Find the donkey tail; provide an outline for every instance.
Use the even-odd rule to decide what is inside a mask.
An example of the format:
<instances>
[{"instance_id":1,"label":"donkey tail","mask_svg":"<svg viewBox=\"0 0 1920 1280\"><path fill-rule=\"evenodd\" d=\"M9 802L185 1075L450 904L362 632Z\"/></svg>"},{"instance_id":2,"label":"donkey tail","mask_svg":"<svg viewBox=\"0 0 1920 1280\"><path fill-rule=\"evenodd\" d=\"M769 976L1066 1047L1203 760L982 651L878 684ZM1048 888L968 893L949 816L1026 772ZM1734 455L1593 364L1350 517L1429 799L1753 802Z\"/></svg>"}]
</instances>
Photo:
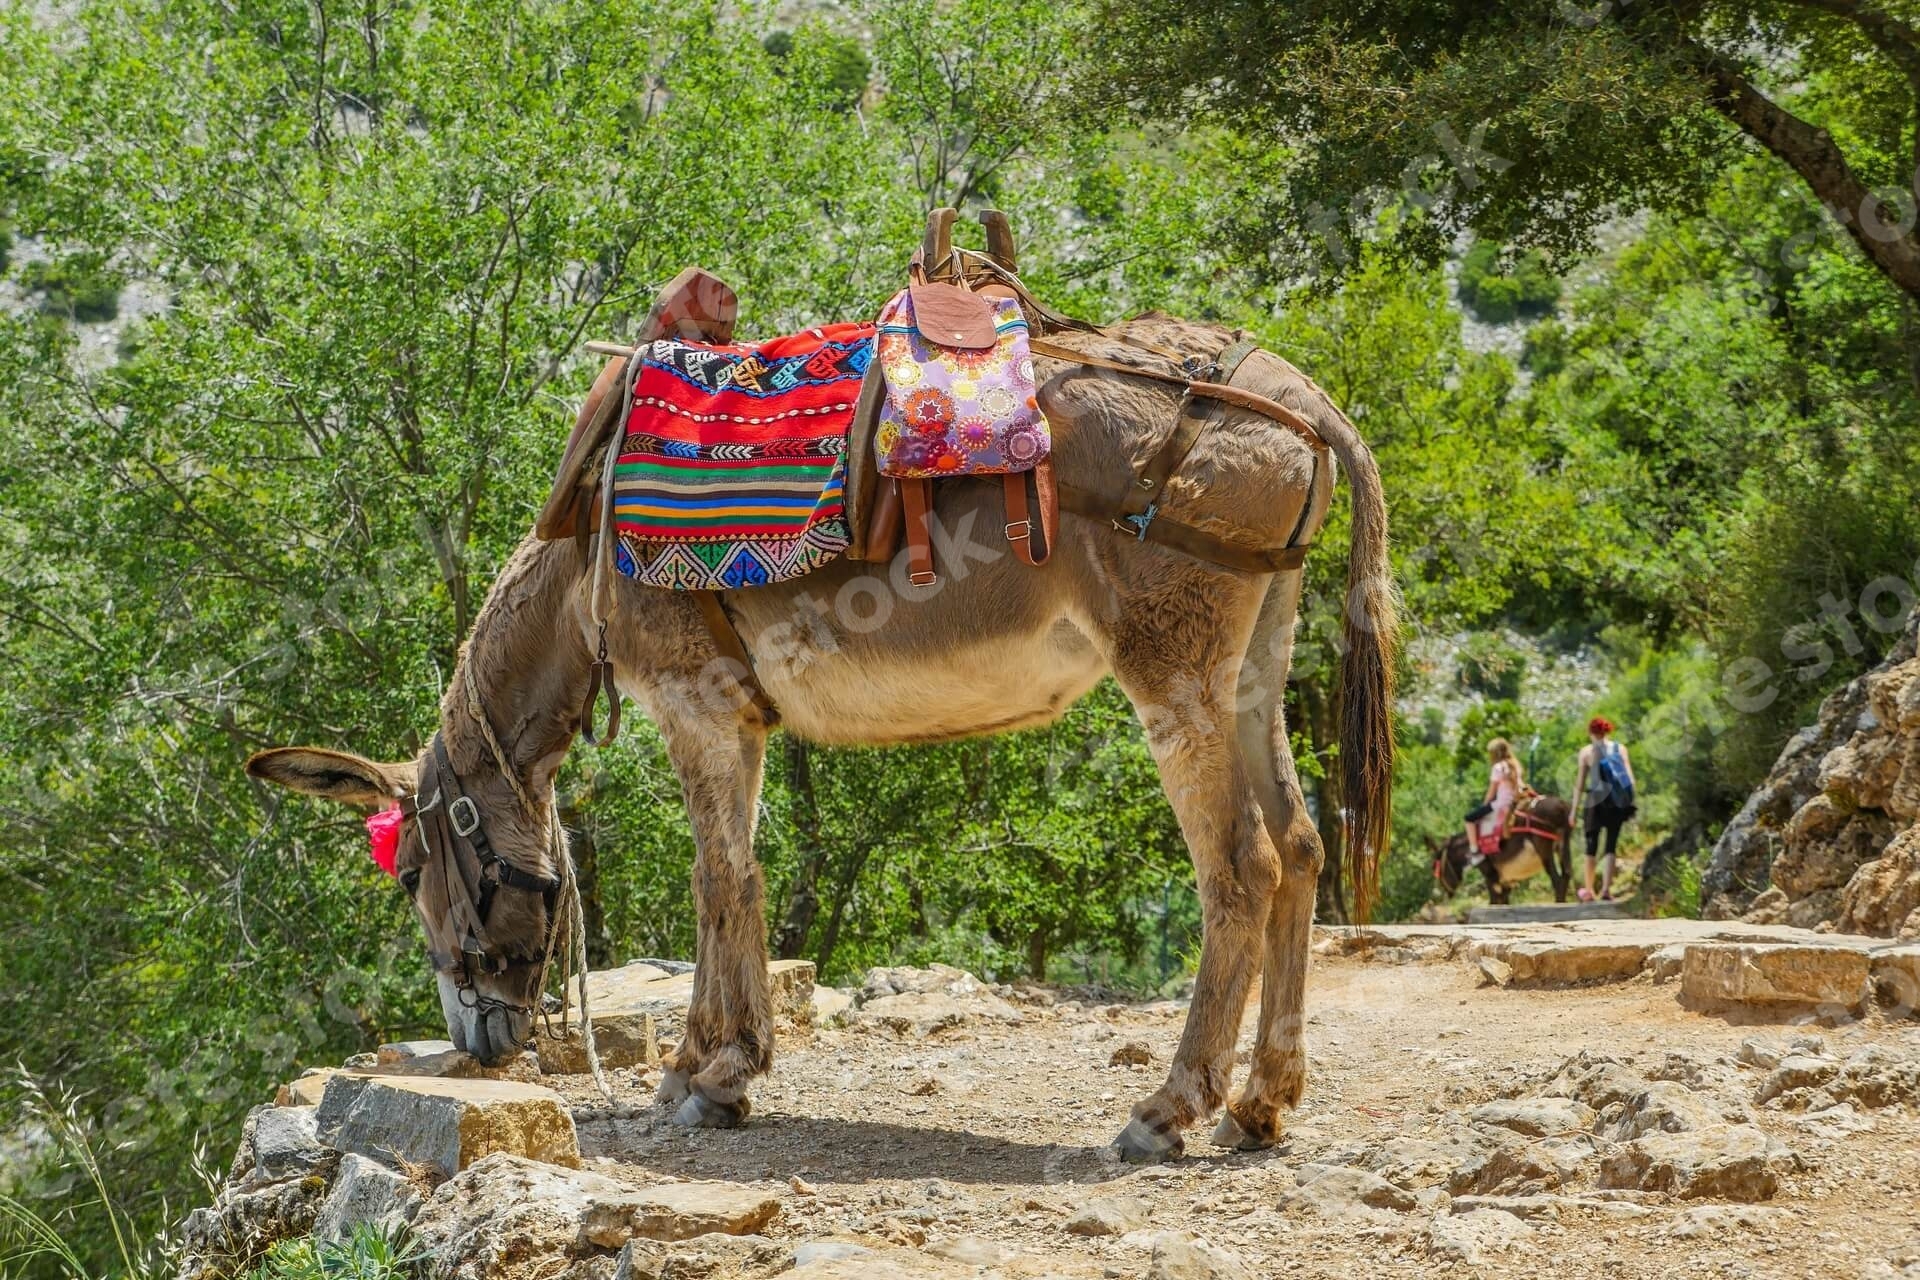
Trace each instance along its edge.
<instances>
[{"instance_id":1,"label":"donkey tail","mask_svg":"<svg viewBox=\"0 0 1920 1280\"><path fill-rule=\"evenodd\" d=\"M1397 604L1388 557L1388 519L1380 476L1372 453L1352 423L1322 394L1313 422L1346 471L1352 496L1348 575L1342 616L1343 648L1338 688L1341 794L1346 816L1345 867L1352 889L1356 920L1368 920L1378 886L1380 864L1390 840L1394 750L1392 715L1395 686L1394 658L1398 636Z\"/></svg>"}]
</instances>

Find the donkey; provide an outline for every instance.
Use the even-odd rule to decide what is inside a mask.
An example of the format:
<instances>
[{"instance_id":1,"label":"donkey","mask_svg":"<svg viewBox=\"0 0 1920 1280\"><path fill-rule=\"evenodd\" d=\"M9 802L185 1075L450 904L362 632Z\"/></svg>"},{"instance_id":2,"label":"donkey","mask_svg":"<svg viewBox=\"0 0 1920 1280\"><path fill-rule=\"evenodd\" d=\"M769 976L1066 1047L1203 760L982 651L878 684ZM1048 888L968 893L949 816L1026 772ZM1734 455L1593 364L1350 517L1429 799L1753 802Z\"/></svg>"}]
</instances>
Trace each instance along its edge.
<instances>
[{"instance_id":1,"label":"donkey","mask_svg":"<svg viewBox=\"0 0 1920 1280\"><path fill-rule=\"evenodd\" d=\"M1490 903L1506 905L1515 886L1545 869L1553 887L1556 902L1567 902L1573 881L1571 846L1571 805L1557 796L1541 795L1515 817L1522 825L1505 836L1498 852L1477 864L1487 882ZM1434 858L1433 875L1443 893L1449 897L1458 891L1466 876L1472 852L1465 832L1456 831L1444 844L1430 835L1425 838ZM1541 831L1552 832L1552 838L1542 837Z\"/></svg>"},{"instance_id":2,"label":"donkey","mask_svg":"<svg viewBox=\"0 0 1920 1280\"><path fill-rule=\"evenodd\" d=\"M728 593L725 606L787 730L823 744L930 743L1048 724L1110 672L1135 706L1195 866L1203 913L1203 949L1185 1032L1164 1083L1136 1106L1115 1144L1127 1160L1169 1159L1184 1150L1182 1132L1226 1103L1240 1023L1256 973L1262 990L1251 1073L1212 1135L1218 1145L1251 1149L1273 1144L1305 1087L1304 993L1322 843L1304 801L1282 714L1303 572L1260 574L1219 566L1119 532L1106 522L1063 513L1052 559L1034 569L1005 551L1002 485L992 480L946 482L935 524L942 579L926 589L909 583L903 554L888 568L839 560L802 579ZM525 540L491 587L445 691L435 743L415 760L386 763L316 746L265 750L246 762L252 777L367 809L406 799L397 870L426 932L451 1040L487 1063L528 1042L565 846L549 827L554 775L572 745L595 657L590 561L573 543ZM771 1067L773 1040L763 879L752 848L768 731L719 655L693 599L614 577L606 647L614 681L657 725L682 788L696 845L697 964L685 1035L667 1057L658 1099L683 1126L733 1127L749 1114L749 1083ZM1281 357L1256 351L1234 382L1279 401L1313 424L1350 478L1352 515L1340 669L1347 868L1364 911L1387 835L1392 759L1390 712L1396 620L1380 474L1359 433L1318 387ZM1282 547L1297 530L1318 531L1331 504L1332 476L1301 438L1239 408L1207 428L1163 493L1175 519L1246 546ZM1108 495L1123 491L1177 418L1178 392L1163 383L1041 358L1039 401L1054 428L1060 480ZM1152 313L1113 331L1183 353L1221 351L1231 334ZM447 806L456 827L479 826L497 873L432 851ZM1100 333L1073 333L1060 340L1081 353L1137 362L1141 351ZM477 923L466 907L476 876L493 902Z\"/></svg>"}]
</instances>

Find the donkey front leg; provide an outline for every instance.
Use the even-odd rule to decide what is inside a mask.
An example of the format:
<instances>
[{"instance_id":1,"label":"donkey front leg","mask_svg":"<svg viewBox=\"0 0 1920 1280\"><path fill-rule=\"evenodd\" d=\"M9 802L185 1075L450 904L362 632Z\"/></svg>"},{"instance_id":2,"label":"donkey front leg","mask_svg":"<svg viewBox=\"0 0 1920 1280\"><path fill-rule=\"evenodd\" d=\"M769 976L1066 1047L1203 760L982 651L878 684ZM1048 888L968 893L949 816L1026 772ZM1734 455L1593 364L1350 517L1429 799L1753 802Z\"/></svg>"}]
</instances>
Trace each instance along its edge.
<instances>
[{"instance_id":1,"label":"donkey front leg","mask_svg":"<svg viewBox=\"0 0 1920 1280\"><path fill-rule=\"evenodd\" d=\"M1163 1087L1134 1107L1131 1120L1115 1141L1121 1156L1132 1162L1175 1157L1185 1149L1181 1131L1221 1106L1230 1082L1235 1043L1280 875L1280 863L1233 736L1231 709L1209 695L1182 712L1163 712L1139 705L1165 788L1192 855L1202 907L1203 947L1187 1024Z\"/></svg>"},{"instance_id":2,"label":"donkey front leg","mask_svg":"<svg viewBox=\"0 0 1920 1280\"><path fill-rule=\"evenodd\" d=\"M748 1083L772 1066L773 1031L761 870L753 852L753 835L764 762L766 733L727 712L684 705L653 709L685 797L696 848L693 885L697 918L696 967L684 1038L666 1058L659 1098L679 1105L673 1120L683 1126L734 1127L749 1114Z\"/></svg>"}]
</instances>

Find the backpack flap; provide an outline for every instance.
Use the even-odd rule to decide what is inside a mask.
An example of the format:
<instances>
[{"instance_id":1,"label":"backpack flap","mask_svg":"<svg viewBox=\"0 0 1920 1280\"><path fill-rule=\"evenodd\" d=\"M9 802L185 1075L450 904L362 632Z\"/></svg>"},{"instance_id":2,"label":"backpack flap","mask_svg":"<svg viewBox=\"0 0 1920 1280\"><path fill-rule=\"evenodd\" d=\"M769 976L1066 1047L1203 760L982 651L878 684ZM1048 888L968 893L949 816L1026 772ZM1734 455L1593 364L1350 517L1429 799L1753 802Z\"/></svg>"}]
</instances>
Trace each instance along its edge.
<instances>
[{"instance_id":1,"label":"backpack flap","mask_svg":"<svg viewBox=\"0 0 1920 1280\"><path fill-rule=\"evenodd\" d=\"M987 350L995 346L997 340L995 307L991 299L954 285L931 282L913 284L909 290L916 329L928 343L938 346L969 350Z\"/></svg>"}]
</instances>

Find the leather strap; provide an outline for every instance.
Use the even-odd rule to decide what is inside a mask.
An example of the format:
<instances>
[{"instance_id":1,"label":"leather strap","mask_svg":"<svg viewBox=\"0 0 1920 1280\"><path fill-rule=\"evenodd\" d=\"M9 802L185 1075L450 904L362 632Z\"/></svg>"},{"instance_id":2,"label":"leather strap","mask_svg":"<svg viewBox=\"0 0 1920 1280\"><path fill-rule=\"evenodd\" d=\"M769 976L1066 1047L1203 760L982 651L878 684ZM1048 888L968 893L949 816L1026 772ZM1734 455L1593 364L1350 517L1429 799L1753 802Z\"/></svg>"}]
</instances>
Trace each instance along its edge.
<instances>
[{"instance_id":1,"label":"leather strap","mask_svg":"<svg viewBox=\"0 0 1920 1280\"><path fill-rule=\"evenodd\" d=\"M1088 367L1100 368L1157 381L1180 388L1192 397L1208 399L1249 409L1294 432L1316 450L1325 451L1329 446L1303 417L1272 399L1244 389L1083 354L1043 338L1031 338L1028 345L1034 354Z\"/></svg>"},{"instance_id":2,"label":"leather strap","mask_svg":"<svg viewBox=\"0 0 1920 1280\"><path fill-rule=\"evenodd\" d=\"M1197 403L1190 393L1181 400L1175 426L1159 448L1138 471L1134 482L1121 504L1122 519L1137 517L1152 519L1162 498L1166 482L1184 461L1204 429L1219 419L1219 410L1214 405Z\"/></svg>"},{"instance_id":3,"label":"leather strap","mask_svg":"<svg viewBox=\"0 0 1920 1280\"><path fill-rule=\"evenodd\" d=\"M915 586L930 586L937 582L933 561L930 532L930 520L932 505L931 480L924 478L902 478L898 483L903 502L906 543L908 551L909 582Z\"/></svg>"},{"instance_id":4,"label":"leather strap","mask_svg":"<svg viewBox=\"0 0 1920 1280\"><path fill-rule=\"evenodd\" d=\"M887 563L892 559L900 536L902 520L902 498L899 481L883 477L879 486L863 549L863 559L869 562Z\"/></svg>"},{"instance_id":5,"label":"leather strap","mask_svg":"<svg viewBox=\"0 0 1920 1280\"><path fill-rule=\"evenodd\" d=\"M1007 517L1006 536L1023 563L1037 568L1048 561L1057 536L1058 492L1051 457L1027 471L1002 475Z\"/></svg>"},{"instance_id":6,"label":"leather strap","mask_svg":"<svg viewBox=\"0 0 1920 1280\"><path fill-rule=\"evenodd\" d=\"M780 717L776 707L757 679L751 659L717 591L696 590L691 592L719 656L731 667L731 673L747 699L760 724L770 730L780 724Z\"/></svg>"},{"instance_id":7,"label":"leather strap","mask_svg":"<svg viewBox=\"0 0 1920 1280\"><path fill-rule=\"evenodd\" d=\"M1111 523L1115 529L1137 539L1153 542L1187 555L1251 573L1266 574L1299 569L1310 546L1303 544L1271 549L1253 548L1230 542L1158 514L1143 527L1123 525L1115 514L1118 505L1103 495L1063 482L1058 487L1060 505L1067 511Z\"/></svg>"}]
</instances>

